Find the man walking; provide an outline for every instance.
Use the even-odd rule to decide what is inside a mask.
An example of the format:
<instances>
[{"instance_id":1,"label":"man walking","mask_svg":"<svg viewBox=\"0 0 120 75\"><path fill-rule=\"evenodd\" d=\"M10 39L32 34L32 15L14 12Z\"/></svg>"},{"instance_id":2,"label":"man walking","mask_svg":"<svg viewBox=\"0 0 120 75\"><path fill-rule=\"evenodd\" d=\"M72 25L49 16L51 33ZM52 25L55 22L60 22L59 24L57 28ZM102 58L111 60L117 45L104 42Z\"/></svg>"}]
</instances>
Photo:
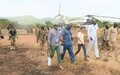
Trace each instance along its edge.
<instances>
[{"instance_id":1,"label":"man walking","mask_svg":"<svg viewBox=\"0 0 120 75\"><path fill-rule=\"evenodd\" d=\"M109 45L110 41L110 24L106 25L105 26L105 27L102 32L102 48L105 48L107 52L109 49L110 51L110 43Z\"/></svg>"},{"instance_id":2,"label":"man walking","mask_svg":"<svg viewBox=\"0 0 120 75\"><path fill-rule=\"evenodd\" d=\"M100 51L101 49L105 49L105 59L103 60L107 61L108 60L107 57L110 50L110 32L111 28L110 30L110 24L105 25L105 28L103 29L102 38L102 43Z\"/></svg>"},{"instance_id":3,"label":"man walking","mask_svg":"<svg viewBox=\"0 0 120 75\"><path fill-rule=\"evenodd\" d=\"M98 26L96 22L92 20L92 24L88 26L88 31L87 29L89 43L88 46L87 52L87 56L90 56L88 55L89 51L89 49L90 51L93 45L94 45L94 47L96 59L99 59L99 53L97 41L97 32Z\"/></svg>"},{"instance_id":4,"label":"man walking","mask_svg":"<svg viewBox=\"0 0 120 75\"><path fill-rule=\"evenodd\" d=\"M63 40L63 47L64 47L62 55L61 53L61 58L63 61L64 57L64 56L66 52L66 50L68 50L71 61L73 64L76 64L75 59L74 52L73 54L72 41L72 36L71 29L71 25L67 25L63 30L62 32Z\"/></svg>"},{"instance_id":5,"label":"man walking","mask_svg":"<svg viewBox=\"0 0 120 75\"><path fill-rule=\"evenodd\" d=\"M9 30L9 39L11 42L11 50L14 49L15 49L15 44L17 36L17 32L14 26L10 24L10 27L8 28Z\"/></svg>"},{"instance_id":6,"label":"man walking","mask_svg":"<svg viewBox=\"0 0 120 75\"><path fill-rule=\"evenodd\" d=\"M64 69L63 68L61 65L61 61L60 48L60 43L62 39L62 37L58 30L58 25L54 25L54 28L53 29L49 31L48 40L48 50L50 50L50 56L52 59L56 50L57 55L58 65L60 69Z\"/></svg>"},{"instance_id":7,"label":"man walking","mask_svg":"<svg viewBox=\"0 0 120 75\"><path fill-rule=\"evenodd\" d=\"M86 46L84 40L84 35L83 30L84 32L84 27L80 27L77 35L78 41L78 49L75 53L75 56L80 52L81 48L81 46L84 52L84 60L87 61L86 48Z\"/></svg>"},{"instance_id":8,"label":"man walking","mask_svg":"<svg viewBox=\"0 0 120 75\"><path fill-rule=\"evenodd\" d=\"M118 29L117 31L118 24L116 23L114 23L112 29L111 27L110 36L110 43L112 48L112 52L113 50L116 58L118 55L116 49L117 51L117 41Z\"/></svg>"},{"instance_id":9,"label":"man walking","mask_svg":"<svg viewBox=\"0 0 120 75\"><path fill-rule=\"evenodd\" d=\"M0 29L0 39L4 39L4 36L2 34L1 27Z\"/></svg>"},{"instance_id":10,"label":"man walking","mask_svg":"<svg viewBox=\"0 0 120 75\"><path fill-rule=\"evenodd\" d=\"M39 42L40 46L41 54L44 55L43 52L44 46L46 39L46 34L45 27L42 26L40 30L38 32L37 37L37 39L38 37L37 42Z\"/></svg>"}]
</instances>

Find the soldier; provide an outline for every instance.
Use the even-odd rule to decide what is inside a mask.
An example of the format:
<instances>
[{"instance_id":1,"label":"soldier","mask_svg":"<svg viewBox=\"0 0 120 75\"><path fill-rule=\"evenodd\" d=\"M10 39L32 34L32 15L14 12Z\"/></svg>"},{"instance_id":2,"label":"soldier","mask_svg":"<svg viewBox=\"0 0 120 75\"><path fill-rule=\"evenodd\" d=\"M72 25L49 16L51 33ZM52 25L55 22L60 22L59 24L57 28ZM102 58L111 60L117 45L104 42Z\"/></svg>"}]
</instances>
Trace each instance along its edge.
<instances>
[{"instance_id":1,"label":"soldier","mask_svg":"<svg viewBox=\"0 0 120 75\"><path fill-rule=\"evenodd\" d=\"M108 59L107 60L107 55L110 49L110 25L108 24L104 26L106 27L103 29L102 38L102 42L101 49L105 49L105 59L103 60L107 61Z\"/></svg>"},{"instance_id":2,"label":"soldier","mask_svg":"<svg viewBox=\"0 0 120 75\"><path fill-rule=\"evenodd\" d=\"M4 39L4 36L2 34L1 27L0 29L0 39Z\"/></svg>"},{"instance_id":3,"label":"soldier","mask_svg":"<svg viewBox=\"0 0 120 75\"><path fill-rule=\"evenodd\" d=\"M11 42L11 50L14 49L15 49L15 44L17 35L17 31L16 31L15 27L11 27L10 29L9 27L9 39Z\"/></svg>"},{"instance_id":4,"label":"soldier","mask_svg":"<svg viewBox=\"0 0 120 75\"><path fill-rule=\"evenodd\" d=\"M113 26L110 31L110 44L112 48L112 52L113 50L116 58L117 55L116 51L117 49L117 41L118 29L117 28L118 24L116 23L114 23Z\"/></svg>"},{"instance_id":5,"label":"soldier","mask_svg":"<svg viewBox=\"0 0 120 75\"><path fill-rule=\"evenodd\" d=\"M9 33L11 31L9 30L15 27L11 24L9 24L7 28L8 30ZM9 35L9 41L10 39L10 33Z\"/></svg>"},{"instance_id":6,"label":"soldier","mask_svg":"<svg viewBox=\"0 0 120 75\"><path fill-rule=\"evenodd\" d=\"M37 38L39 38L37 40L39 41L36 41L40 43L40 49L42 54L43 54L42 51L45 43L46 37L46 32L44 27L42 26L40 30L39 29L38 34Z\"/></svg>"},{"instance_id":7,"label":"soldier","mask_svg":"<svg viewBox=\"0 0 120 75\"><path fill-rule=\"evenodd\" d=\"M47 27L46 30L46 40L48 40L48 39L49 27Z\"/></svg>"},{"instance_id":8,"label":"soldier","mask_svg":"<svg viewBox=\"0 0 120 75\"><path fill-rule=\"evenodd\" d=\"M37 27L35 27L35 30L36 42L38 42L38 31L41 30Z\"/></svg>"},{"instance_id":9,"label":"soldier","mask_svg":"<svg viewBox=\"0 0 120 75\"><path fill-rule=\"evenodd\" d=\"M105 47L107 51L108 50L110 49L110 25L106 25L105 28L104 30L103 28L103 36L102 43L102 47Z\"/></svg>"}]
</instances>

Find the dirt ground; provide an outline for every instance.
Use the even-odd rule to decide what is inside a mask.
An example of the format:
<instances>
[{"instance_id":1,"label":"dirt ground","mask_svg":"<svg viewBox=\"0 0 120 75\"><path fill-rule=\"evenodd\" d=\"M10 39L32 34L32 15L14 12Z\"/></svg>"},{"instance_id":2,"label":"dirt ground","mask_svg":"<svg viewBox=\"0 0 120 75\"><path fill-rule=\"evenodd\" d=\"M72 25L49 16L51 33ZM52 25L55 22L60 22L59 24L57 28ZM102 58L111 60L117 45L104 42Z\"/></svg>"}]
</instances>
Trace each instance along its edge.
<instances>
[{"instance_id":1,"label":"dirt ground","mask_svg":"<svg viewBox=\"0 0 120 75\"><path fill-rule=\"evenodd\" d=\"M101 59L97 60L95 59L94 52L92 49L90 53L91 56L87 59L89 60L88 62L84 61L83 53L82 49L81 52L76 56L76 60L77 64L76 65L72 64L71 64L68 53L66 53L65 58L62 64L64 68L64 70L60 70L57 65L57 58L56 53L52 61L52 66L50 67L47 66L47 48L45 44L44 51L45 55L42 55L40 50L39 45L40 44L36 43L36 39L34 35L20 35L17 40L16 43L16 50L10 50L10 43L7 36L5 36L5 39L1 40L0 41L0 75L120 75L120 61L119 59L116 61L113 55L110 57L108 62L103 61L104 56L103 55L105 54L101 54ZM74 41L73 45L74 51L74 53L77 49L77 42Z\"/></svg>"}]
</instances>

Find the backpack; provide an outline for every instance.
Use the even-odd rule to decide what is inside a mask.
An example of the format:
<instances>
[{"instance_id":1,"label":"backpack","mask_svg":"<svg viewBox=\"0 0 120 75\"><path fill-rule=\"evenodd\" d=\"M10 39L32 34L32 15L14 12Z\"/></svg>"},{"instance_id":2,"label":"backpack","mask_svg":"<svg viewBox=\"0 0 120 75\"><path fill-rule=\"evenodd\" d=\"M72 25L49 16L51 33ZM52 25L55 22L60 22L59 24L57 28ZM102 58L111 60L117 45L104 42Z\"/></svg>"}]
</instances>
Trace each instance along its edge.
<instances>
[{"instance_id":1,"label":"backpack","mask_svg":"<svg viewBox=\"0 0 120 75\"><path fill-rule=\"evenodd\" d=\"M11 36L15 36L16 34L16 29L10 29L9 33Z\"/></svg>"}]
</instances>

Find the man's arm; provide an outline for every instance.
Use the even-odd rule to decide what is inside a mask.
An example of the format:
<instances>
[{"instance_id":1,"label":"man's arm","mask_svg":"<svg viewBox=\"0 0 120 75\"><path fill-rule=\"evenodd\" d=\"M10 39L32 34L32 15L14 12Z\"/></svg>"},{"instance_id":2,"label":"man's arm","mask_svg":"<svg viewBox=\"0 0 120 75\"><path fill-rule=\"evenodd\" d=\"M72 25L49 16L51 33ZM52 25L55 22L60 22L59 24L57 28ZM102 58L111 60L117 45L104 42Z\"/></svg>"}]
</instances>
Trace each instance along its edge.
<instances>
[{"instance_id":1,"label":"man's arm","mask_svg":"<svg viewBox=\"0 0 120 75\"><path fill-rule=\"evenodd\" d=\"M15 28L15 34L17 35L15 35L17 38L18 40L17 30Z\"/></svg>"},{"instance_id":2,"label":"man's arm","mask_svg":"<svg viewBox=\"0 0 120 75\"><path fill-rule=\"evenodd\" d=\"M60 33L60 44L62 45L64 40L62 35Z\"/></svg>"},{"instance_id":3,"label":"man's arm","mask_svg":"<svg viewBox=\"0 0 120 75\"><path fill-rule=\"evenodd\" d=\"M110 36L111 30L109 27L108 31L107 40L108 42L110 40Z\"/></svg>"},{"instance_id":4,"label":"man's arm","mask_svg":"<svg viewBox=\"0 0 120 75\"><path fill-rule=\"evenodd\" d=\"M50 43L52 36L51 30L50 32L49 30L48 37L48 42L47 43L49 49L50 47Z\"/></svg>"},{"instance_id":5,"label":"man's arm","mask_svg":"<svg viewBox=\"0 0 120 75\"><path fill-rule=\"evenodd\" d=\"M60 43L63 44L64 40L65 33L65 29L62 29L61 33L60 34Z\"/></svg>"},{"instance_id":6,"label":"man's arm","mask_svg":"<svg viewBox=\"0 0 120 75\"><path fill-rule=\"evenodd\" d=\"M89 37L91 41L92 40L92 36L90 32L91 28L92 27L88 26L87 35L88 33L88 39Z\"/></svg>"},{"instance_id":7,"label":"man's arm","mask_svg":"<svg viewBox=\"0 0 120 75\"><path fill-rule=\"evenodd\" d=\"M99 32L98 34L99 28L97 22L95 28L96 26L96 31L98 32L96 32L98 36Z\"/></svg>"}]
</instances>

